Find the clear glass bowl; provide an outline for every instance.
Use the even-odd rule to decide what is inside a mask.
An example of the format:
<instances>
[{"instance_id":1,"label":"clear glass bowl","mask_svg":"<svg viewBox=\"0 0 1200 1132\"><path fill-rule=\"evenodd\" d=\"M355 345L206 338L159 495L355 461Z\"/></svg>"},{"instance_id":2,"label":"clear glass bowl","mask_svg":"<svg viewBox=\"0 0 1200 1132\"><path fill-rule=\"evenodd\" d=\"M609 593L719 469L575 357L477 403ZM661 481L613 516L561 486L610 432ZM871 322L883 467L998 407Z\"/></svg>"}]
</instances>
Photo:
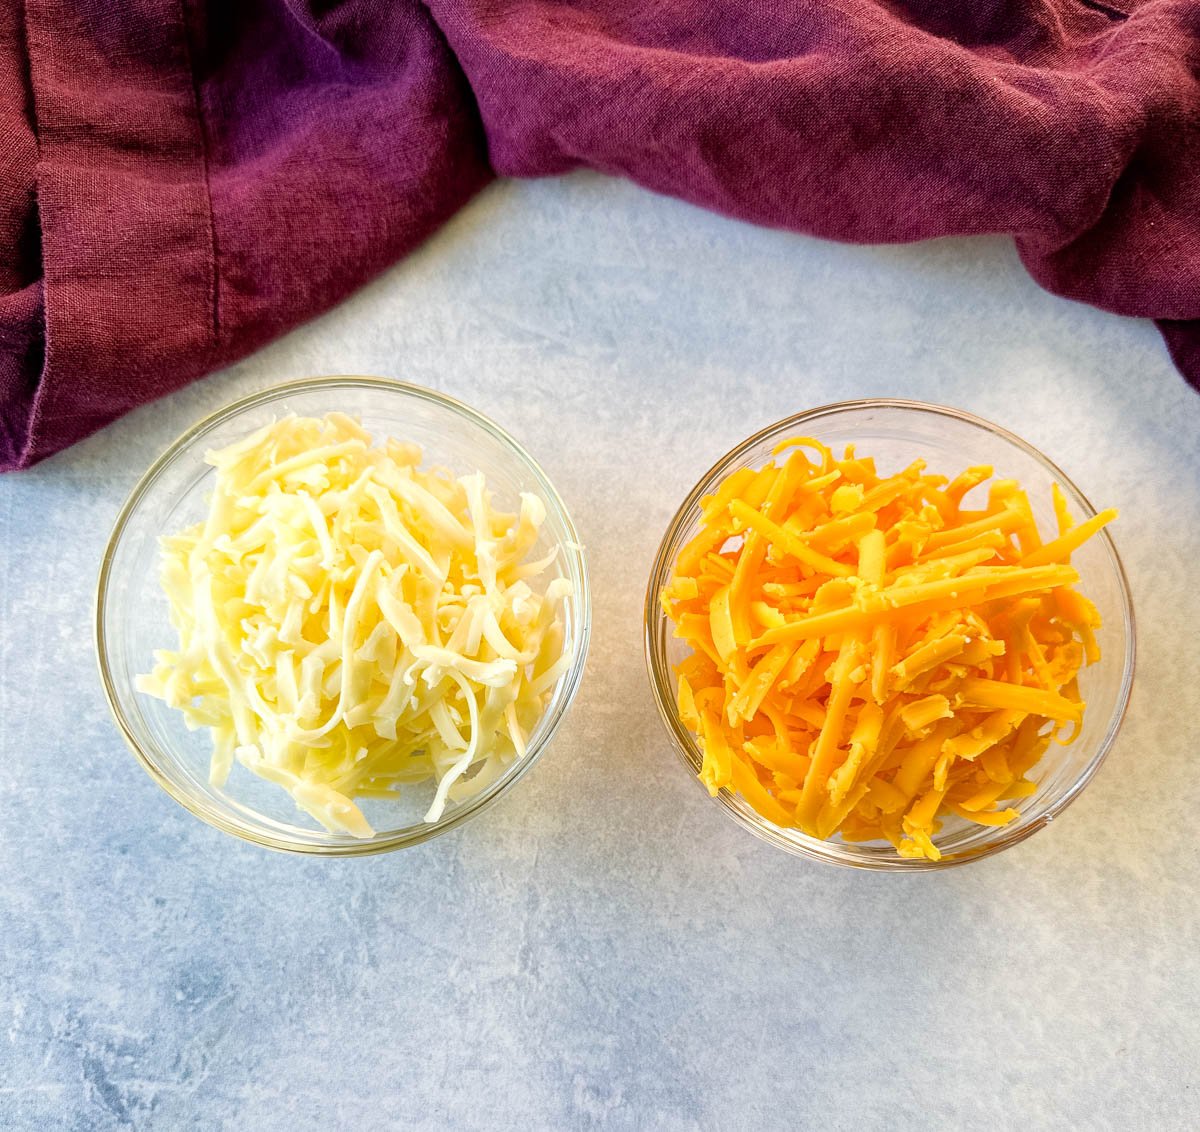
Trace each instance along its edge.
<instances>
[{"instance_id":1,"label":"clear glass bowl","mask_svg":"<svg viewBox=\"0 0 1200 1132\"><path fill-rule=\"evenodd\" d=\"M332 856L363 855L416 844L462 823L507 791L536 763L562 721L580 685L588 645L591 609L587 572L577 533L560 497L535 460L503 430L473 409L443 394L395 380L345 376L298 381L249 396L206 418L172 444L144 475L121 510L105 552L98 583L95 633L101 677L112 712L129 745L156 782L188 810L221 830L273 849ZM480 795L448 808L439 822L422 821L434 790L409 789L396 801L364 799L359 805L377 833L367 840L326 832L298 811L287 792L237 765L223 789L208 783L210 747L207 731L188 732L180 714L159 700L135 691L134 677L151 669L154 649L177 645L159 582L159 536L182 529L204 517L215 470L204 462L205 451L229 444L288 412L318 417L331 410L356 415L371 433L421 444L427 462L464 473L482 470L500 505L517 507L519 491L535 492L546 504L547 514L535 555L560 546L559 569L575 586L565 609L565 637L575 656L572 665L560 679L522 759Z\"/></svg>"},{"instance_id":2,"label":"clear glass bowl","mask_svg":"<svg viewBox=\"0 0 1200 1132\"><path fill-rule=\"evenodd\" d=\"M674 666L688 654L687 645L675 637L658 600L680 550L699 529L700 503L729 473L742 466L763 467L778 442L791 436L813 436L836 450L852 442L862 456L875 456L881 472L901 469L919 456L927 460L930 472L954 475L969 465L992 464L998 477L1016 478L1028 491L1040 528L1055 530L1050 486L1060 484L1078 520L1092 516L1096 510L1058 467L1025 441L996 425L962 411L913 401L874 399L834 404L798 414L762 429L721 458L691 491L668 527L652 568L645 601L645 649L655 701L683 763L698 786L702 755L694 736L677 716ZM762 839L787 851L851 867L903 871L943 868L982 858L1025 839L1051 822L1085 788L1112 745L1126 710L1133 678L1135 651L1134 617L1126 576L1107 529L1103 530L1072 556L1081 577L1080 589L1096 604L1105 624L1098 634L1103 659L1080 674L1080 688L1087 705L1082 733L1070 747L1053 745L1029 776L1039 784L1035 795L1015 805L1021 815L1005 827L985 827L950 816L934 841L943 855L940 861L901 858L887 842L856 844L835 837L827 841L773 825L732 792L723 789L715 799L729 815Z\"/></svg>"}]
</instances>

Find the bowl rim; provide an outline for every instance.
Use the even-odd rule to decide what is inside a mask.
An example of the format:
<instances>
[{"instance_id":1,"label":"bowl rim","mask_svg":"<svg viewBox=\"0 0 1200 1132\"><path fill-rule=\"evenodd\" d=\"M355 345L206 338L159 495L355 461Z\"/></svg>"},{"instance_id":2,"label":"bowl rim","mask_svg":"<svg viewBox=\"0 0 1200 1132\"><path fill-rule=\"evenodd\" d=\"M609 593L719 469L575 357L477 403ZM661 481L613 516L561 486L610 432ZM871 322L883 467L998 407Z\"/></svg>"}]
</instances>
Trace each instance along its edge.
<instances>
[{"instance_id":1,"label":"bowl rim","mask_svg":"<svg viewBox=\"0 0 1200 1132\"><path fill-rule=\"evenodd\" d=\"M706 797L712 797L695 772L702 755L694 737L681 722L675 709L672 675L664 650L669 621L658 600L674 556L673 548L700 499L711 491L716 480L741 464L748 451L780 432L850 412L883 408L926 413L950 418L999 436L1035 460L1086 508L1088 518L1097 511L1088 498L1057 464L1029 442L1000 425L962 409L914 399L876 397L832 402L787 416L762 427L722 455L701 476L672 517L656 551L648 579L643 610L644 655L655 705L676 753L691 778ZM1075 779L1036 819L972 850L936 861L918 858L864 856L852 843L824 841L796 830L784 832L756 813L751 818L737 802L735 793L723 787L714 799L738 824L762 840L795 855L847 867L884 872L922 872L956 867L979 861L1025 840L1047 825L1079 796L1107 757L1128 711L1136 664L1136 621L1128 577L1107 526L1097 534L1109 554L1117 581L1126 633L1122 676L1116 703L1094 754Z\"/></svg>"},{"instance_id":2,"label":"bowl rim","mask_svg":"<svg viewBox=\"0 0 1200 1132\"><path fill-rule=\"evenodd\" d=\"M473 407L446 393L396 378L345 374L291 380L242 396L205 415L171 442L140 477L119 511L103 551L93 599L93 644L104 694L110 711L126 744L149 775L175 802L206 823L240 839L275 851L322 857L363 857L419 844L459 826L485 810L529 772L541 758L568 713L581 685L591 638L592 600L587 559L571 514L541 464L501 426ZM543 729L512 768L479 794L434 823L418 825L364 839L305 843L244 826L221 809L177 787L143 746L129 723L111 670L105 622L113 563L133 515L165 469L189 453L195 441L218 425L247 411L294 394L357 387L428 401L451 412L489 433L525 466L536 481L548 510L552 510L566 535L561 548L578 572L580 593L576 594L579 627L575 656L561 679L562 692L557 707L538 722ZM314 838L327 831L313 830Z\"/></svg>"}]
</instances>

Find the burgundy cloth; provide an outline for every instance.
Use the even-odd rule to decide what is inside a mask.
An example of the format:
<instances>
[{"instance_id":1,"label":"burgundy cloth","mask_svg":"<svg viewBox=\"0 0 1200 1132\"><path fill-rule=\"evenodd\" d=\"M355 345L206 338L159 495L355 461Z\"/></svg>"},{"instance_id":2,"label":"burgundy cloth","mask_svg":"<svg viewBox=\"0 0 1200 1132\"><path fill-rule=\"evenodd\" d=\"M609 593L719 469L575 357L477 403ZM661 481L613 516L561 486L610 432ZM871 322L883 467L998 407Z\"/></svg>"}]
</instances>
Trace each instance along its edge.
<instances>
[{"instance_id":1,"label":"burgundy cloth","mask_svg":"<svg viewBox=\"0 0 1200 1132\"><path fill-rule=\"evenodd\" d=\"M588 166L747 220L854 242L908 241L949 234L1012 233L1029 272L1047 289L1127 315L1157 318L1180 370L1200 387L1200 6L1192 0L809 0L259 0L11 0L0 4L0 468L24 466L57 451L132 408L227 363L334 303L422 240L494 175L540 176Z\"/></svg>"}]
</instances>

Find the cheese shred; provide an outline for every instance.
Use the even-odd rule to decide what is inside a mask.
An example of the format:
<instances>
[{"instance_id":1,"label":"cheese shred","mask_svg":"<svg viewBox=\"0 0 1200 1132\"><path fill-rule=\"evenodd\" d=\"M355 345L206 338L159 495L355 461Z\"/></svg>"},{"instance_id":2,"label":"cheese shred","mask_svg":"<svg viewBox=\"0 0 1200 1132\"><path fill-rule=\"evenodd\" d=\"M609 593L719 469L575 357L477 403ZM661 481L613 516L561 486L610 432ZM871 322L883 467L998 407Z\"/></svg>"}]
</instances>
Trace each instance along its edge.
<instances>
[{"instance_id":1,"label":"cheese shred","mask_svg":"<svg viewBox=\"0 0 1200 1132\"><path fill-rule=\"evenodd\" d=\"M572 655L564 633L563 612L572 584L560 576L536 582L557 558L557 550L532 558L547 511L540 498L523 493L516 515L496 509L481 473L457 477L442 469L422 470L420 449L391 439L380 445L351 417L333 412L322 419L289 416L206 458L217 469L208 517L188 530L162 539L162 579L179 648L158 653L152 674L138 678L138 688L181 711L189 729L208 728L212 738L211 783L223 786L235 762L287 790L299 808L332 832L363 838L375 833L354 798L395 798L400 791L432 783L434 795L423 820L437 822L448 806L476 795L518 761Z\"/></svg>"},{"instance_id":2,"label":"cheese shred","mask_svg":"<svg viewBox=\"0 0 1200 1132\"><path fill-rule=\"evenodd\" d=\"M849 447L841 460L816 439L797 438L776 446L776 459L760 470L738 469L701 502L701 529L680 554L660 602L692 653L677 667L679 716L696 735L703 757L700 777L711 792L734 790L767 820L822 838L890 842L901 856L941 859L935 840L947 816L982 825L1004 825L1019 816L1013 803L1032 795L1037 787L1027 776L1052 741L1071 742L1083 722L1078 671L1099 659L1096 608L1078 591L1070 554L1118 514L1110 509L1076 525L1057 486L1052 493L1056 532L1043 540L1026 494L1014 480L992 481L993 468L973 466L952 480L926 473L922 460L888 478ZM987 491L987 506L966 510L963 499L977 488Z\"/></svg>"}]
</instances>

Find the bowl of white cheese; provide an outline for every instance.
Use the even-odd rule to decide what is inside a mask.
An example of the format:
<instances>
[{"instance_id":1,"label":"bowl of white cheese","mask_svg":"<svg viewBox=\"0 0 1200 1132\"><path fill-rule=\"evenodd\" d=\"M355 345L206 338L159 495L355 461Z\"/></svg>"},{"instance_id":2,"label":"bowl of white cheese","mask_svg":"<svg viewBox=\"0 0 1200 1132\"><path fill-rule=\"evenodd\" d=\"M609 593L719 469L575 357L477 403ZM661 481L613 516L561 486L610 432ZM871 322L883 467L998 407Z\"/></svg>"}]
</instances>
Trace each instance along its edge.
<instances>
[{"instance_id":1,"label":"bowl of white cheese","mask_svg":"<svg viewBox=\"0 0 1200 1132\"><path fill-rule=\"evenodd\" d=\"M95 633L101 678L115 721L139 761L166 792L205 822L267 848L325 855L360 855L416 844L466 821L511 788L538 760L566 715L582 678L590 627L590 598L584 553L566 507L539 464L499 426L453 398L412 384L375 377L331 377L292 382L241 399L200 422L168 448L137 484L117 519L99 571Z\"/></svg>"}]
</instances>

